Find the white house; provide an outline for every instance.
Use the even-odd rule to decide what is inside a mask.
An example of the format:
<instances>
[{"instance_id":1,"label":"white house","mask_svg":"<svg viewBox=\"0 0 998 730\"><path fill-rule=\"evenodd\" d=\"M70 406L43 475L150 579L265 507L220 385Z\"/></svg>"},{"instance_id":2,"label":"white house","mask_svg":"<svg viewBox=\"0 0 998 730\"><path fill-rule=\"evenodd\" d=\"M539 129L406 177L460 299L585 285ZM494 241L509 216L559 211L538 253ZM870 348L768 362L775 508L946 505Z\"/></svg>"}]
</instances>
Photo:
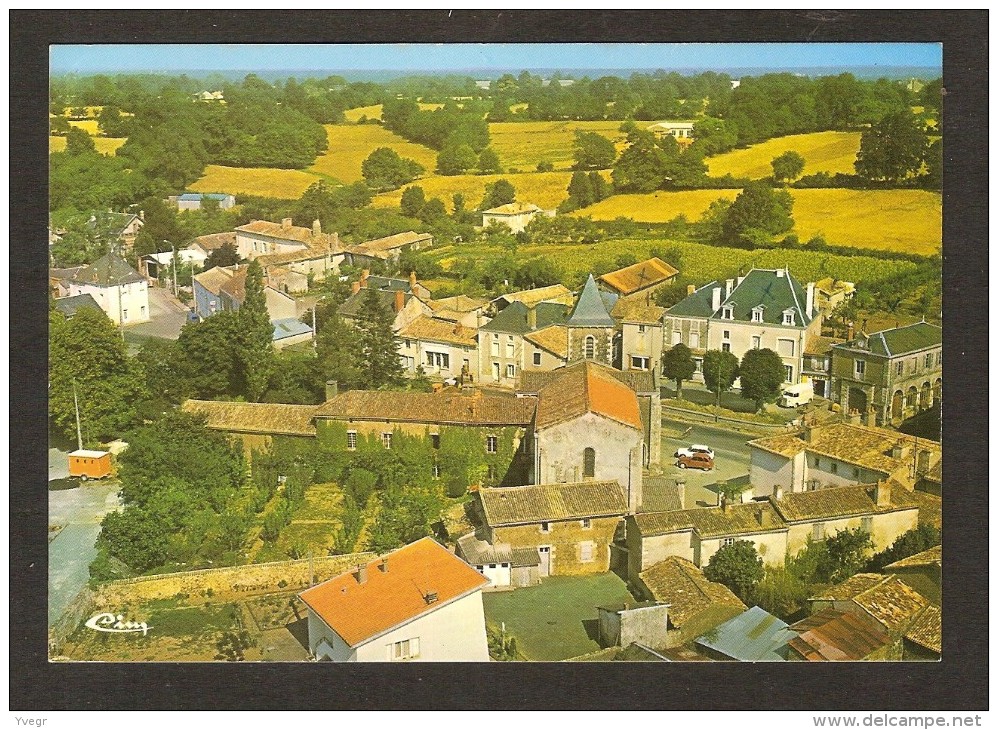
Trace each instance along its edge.
<instances>
[{"instance_id":1,"label":"white house","mask_svg":"<svg viewBox=\"0 0 998 730\"><path fill-rule=\"evenodd\" d=\"M237 251L240 258L249 260L258 259L266 274L275 268L297 273L319 282L331 274L338 274L340 265L344 262L346 256L337 233L327 234L322 232L320 222L315 220L311 228L292 225L292 218L284 218L280 224L267 221L254 221L235 229Z\"/></svg>"},{"instance_id":2,"label":"white house","mask_svg":"<svg viewBox=\"0 0 998 730\"><path fill-rule=\"evenodd\" d=\"M522 232L529 223L537 214L546 214L542 209L533 204L514 202L487 210L483 212L483 227L487 227L492 222L505 224L514 233Z\"/></svg>"},{"instance_id":3,"label":"white house","mask_svg":"<svg viewBox=\"0 0 998 730\"><path fill-rule=\"evenodd\" d=\"M70 282L70 297L89 293L105 313L119 326L144 322L150 319L147 281L123 259L114 253L109 253L91 264L78 270Z\"/></svg>"},{"instance_id":4,"label":"white house","mask_svg":"<svg viewBox=\"0 0 998 730\"><path fill-rule=\"evenodd\" d=\"M235 198L232 194L214 193L203 194L199 193L185 193L175 197L175 203L179 211L192 210L200 210L205 199L213 200L217 201L219 209L225 210L230 209L235 206Z\"/></svg>"},{"instance_id":5,"label":"white house","mask_svg":"<svg viewBox=\"0 0 998 730\"><path fill-rule=\"evenodd\" d=\"M454 378L469 382L478 371L478 349L477 328L423 315L403 327L398 333L400 341L399 351L405 372L414 375L420 366L425 374L446 379Z\"/></svg>"},{"instance_id":6,"label":"white house","mask_svg":"<svg viewBox=\"0 0 998 730\"><path fill-rule=\"evenodd\" d=\"M430 538L424 538L298 594L307 607L309 652L315 659L342 662L443 661L488 661L489 657L481 589L489 584L488 579Z\"/></svg>"},{"instance_id":7,"label":"white house","mask_svg":"<svg viewBox=\"0 0 998 730\"><path fill-rule=\"evenodd\" d=\"M658 135L671 136L679 140L690 140L693 136L694 121L664 121L649 126L648 130Z\"/></svg>"}]
</instances>

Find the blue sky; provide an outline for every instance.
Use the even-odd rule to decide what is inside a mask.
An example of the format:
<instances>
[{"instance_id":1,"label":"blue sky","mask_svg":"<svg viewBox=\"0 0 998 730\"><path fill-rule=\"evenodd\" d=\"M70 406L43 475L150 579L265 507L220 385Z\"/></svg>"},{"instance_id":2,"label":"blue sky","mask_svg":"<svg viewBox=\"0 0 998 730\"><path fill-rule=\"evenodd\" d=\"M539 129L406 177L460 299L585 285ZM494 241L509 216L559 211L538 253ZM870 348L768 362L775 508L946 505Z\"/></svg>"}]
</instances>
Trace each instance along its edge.
<instances>
[{"instance_id":1,"label":"blue sky","mask_svg":"<svg viewBox=\"0 0 998 730\"><path fill-rule=\"evenodd\" d=\"M53 73L88 73L99 72L277 69L397 70L543 69L728 68L880 66L924 66L941 68L942 46L928 43L838 44L817 43L813 44L526 44L268 45L79 45L51 46L50 63Z\"/></svg>"}]
</instances>

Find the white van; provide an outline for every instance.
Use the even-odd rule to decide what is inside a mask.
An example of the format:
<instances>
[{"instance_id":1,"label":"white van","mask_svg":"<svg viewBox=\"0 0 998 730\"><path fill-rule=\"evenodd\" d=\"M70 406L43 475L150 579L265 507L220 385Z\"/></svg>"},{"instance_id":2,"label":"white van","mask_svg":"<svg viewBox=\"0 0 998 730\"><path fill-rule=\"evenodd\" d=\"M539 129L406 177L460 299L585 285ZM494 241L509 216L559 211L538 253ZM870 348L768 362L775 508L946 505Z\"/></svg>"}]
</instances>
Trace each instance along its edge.
<instances>
[{"instance_id":1,"label":"white van","mask_svg":"<svg viewBox=\"0 0 998 730\"><path fill-rule=\"evenodd\" d=\"M785 386L777 402L778 405L785 408L792 408L810 403L814 396L813 385L811 381L804 381L798 384Z\"/></svg>"}]
</instances>

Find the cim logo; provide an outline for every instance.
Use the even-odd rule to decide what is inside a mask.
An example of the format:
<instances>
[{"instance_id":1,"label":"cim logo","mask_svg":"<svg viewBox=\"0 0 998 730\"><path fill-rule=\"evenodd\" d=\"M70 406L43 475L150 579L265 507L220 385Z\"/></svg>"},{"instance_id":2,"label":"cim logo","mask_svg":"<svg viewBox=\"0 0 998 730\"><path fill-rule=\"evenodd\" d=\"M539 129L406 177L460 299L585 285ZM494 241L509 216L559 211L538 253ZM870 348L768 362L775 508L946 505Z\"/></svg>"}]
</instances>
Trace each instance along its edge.
<instances>
[{"instance_id":1,"label":"cim logo","mask_svg":"<svg viewBox=\"0 0 998 730\"><path fill-rule=\"evenodd\" d=\"M85 626L96 631L110 633L136 633L140 632L145 636L150 628L145 622L140 622L124 621L123 615L117 615L110 613L101 613L93 616L85 622Z\"/></svg>"}]
</instances>

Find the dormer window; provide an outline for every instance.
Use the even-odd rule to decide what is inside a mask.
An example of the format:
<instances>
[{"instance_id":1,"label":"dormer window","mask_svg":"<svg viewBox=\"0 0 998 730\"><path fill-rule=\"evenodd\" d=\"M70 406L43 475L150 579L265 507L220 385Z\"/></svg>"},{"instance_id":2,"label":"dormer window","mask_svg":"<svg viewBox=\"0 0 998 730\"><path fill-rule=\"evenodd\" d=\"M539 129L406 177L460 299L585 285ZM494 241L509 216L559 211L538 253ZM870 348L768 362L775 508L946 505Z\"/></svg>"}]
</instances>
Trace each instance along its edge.
<instances>
[{"instance_id":1,"label":"dormer window","mask_svg":"<svg viewBox=\"0 0 998 730\"><path fill-rule=\"evenodd\" d=\"M795 326L795 313L793 309L788 309L783 311L783 324L789 326Z\"/></svg>"},{"instance_id":2,"label":"dormer window","mask_svg":"<svg viewBox=\"0 0 998 730\"><path fill-rule=\"evenodd\" d=\"M733 320L733 307L725 305L722 309L722 319L729 320Z\"/></svg>"},{"instance_id":3,"label":"dormer window","mask_svg":"<svg viewBox=\"0 0 998 730\"><path fill-rule=\"evenodd\" d=\"M759 323L763 322L763 306L758 306L752 309L752 322Z\"/></svg>"}]
</instances>

